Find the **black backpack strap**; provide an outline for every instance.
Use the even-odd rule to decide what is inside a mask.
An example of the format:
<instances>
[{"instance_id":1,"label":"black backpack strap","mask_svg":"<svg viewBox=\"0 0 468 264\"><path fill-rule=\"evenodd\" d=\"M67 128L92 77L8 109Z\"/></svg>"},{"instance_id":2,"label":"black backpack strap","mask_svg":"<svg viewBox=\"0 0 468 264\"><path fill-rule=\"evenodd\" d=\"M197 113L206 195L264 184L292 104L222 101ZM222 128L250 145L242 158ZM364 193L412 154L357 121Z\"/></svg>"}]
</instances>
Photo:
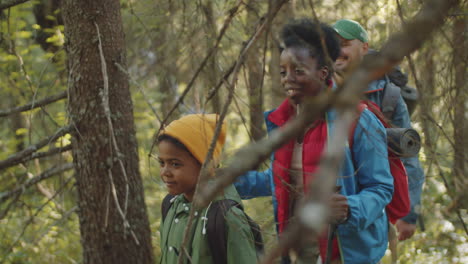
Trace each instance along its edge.
<instances>
[{"instance_id":1,"label":"black backpack strap","mask_svg":"<svg viewBox=\"0 0 468 264\"><path fill-rule=\"evenodd\" d=\"M175 197L175 195L167 194L163 200L161 206L162 221L160 222L164 222L164 218L165 219L170 208L172 204L171 200Z\"/></svg>"},{"instance_id":2,"label":"black backpack strap","mask_svg":"<svg viewBox=\"0 0 468 264\"><path fill-rule=\"evenodd\" d=\"M263 241L260 228L243 210L243 207L236 201L229 199L224 199L213 202L209 208L207 214L207 227L208 243L214 262L222 264L227 263L227 237L226 220L225 218L227 213L231 207L235 206L242 210L247 219L254 238L254 242L258 257L263 251Z\"/></svg>"},{"instance_id":3,"label":"black backpack strap","mask_svg":"<svg viewBox=\"0 0 468 264\"><path fill-rule=\"evenodd\" d=\"M396 108L400 94L400 87L397 86L390 81L387 75L385 77L387 82L384 89L384 94L382 100L381 107L381 111L388 120L391 120Z\"/></svg>"},{"instance_id":4,"label":"black backpack strap","mask_svg":"<svg viewBox=\"0 0 468 264\"><path fill-rule=\"evenodd\" d=\"M235 201L226 199L213 202L208 209L207 216L208 219L207 226L208 243L214 262L214 263L218 263L223 264L227 263L227 241L226 222L225 217L228 210L233 206L237 204Z\"/></svg>"}]
</instances>

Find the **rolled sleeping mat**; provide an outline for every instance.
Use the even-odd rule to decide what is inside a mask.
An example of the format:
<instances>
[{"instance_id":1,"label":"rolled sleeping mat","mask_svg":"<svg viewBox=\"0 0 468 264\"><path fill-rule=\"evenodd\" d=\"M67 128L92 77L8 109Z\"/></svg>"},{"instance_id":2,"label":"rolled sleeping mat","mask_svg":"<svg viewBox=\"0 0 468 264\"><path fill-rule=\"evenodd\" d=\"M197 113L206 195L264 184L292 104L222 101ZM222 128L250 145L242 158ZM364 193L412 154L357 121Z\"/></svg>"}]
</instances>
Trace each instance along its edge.
<instances>
[{"instance_id":1,"label":"rolled sleeping mat","mask_svg":"<svg viewBox=\"0 0 468 264\"><path fill-rule=\"evenodd\" d=\"M421 140L419 135L417 131L411 128L387 128L387 138L389 149L398 156L403 158L416 156L418 154L421 147Z\"/></svg>"}]
</instances>

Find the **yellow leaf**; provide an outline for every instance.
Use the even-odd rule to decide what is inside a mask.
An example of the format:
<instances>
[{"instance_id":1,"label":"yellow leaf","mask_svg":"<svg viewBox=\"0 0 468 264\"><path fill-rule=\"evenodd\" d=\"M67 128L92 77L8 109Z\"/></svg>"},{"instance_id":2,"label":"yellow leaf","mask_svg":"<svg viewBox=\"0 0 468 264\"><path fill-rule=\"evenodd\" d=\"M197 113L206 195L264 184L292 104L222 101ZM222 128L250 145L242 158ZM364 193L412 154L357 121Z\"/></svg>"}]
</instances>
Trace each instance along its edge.
<instances>
[{"instance_id":1,"label":"yellow leaf","mask_svg":"<svg viewBox=\"0 0 468 264\"><path fill-rule=\"evenodd\" d=\"M17 33L16 31L16 36L19 38L30 38L32 36L32 32L28 31L18 31Z\"/></svg>"},{"instance_id":2,"label":"yellow leaf","mask_svg":"<svg viewBox=\"0 0 468 264\"><path fill-rule=\"evenodd\" d=\"M24 135L29 131L25 128L20 128L16 130L16 135Z\"/></svg>"}]
</instances>

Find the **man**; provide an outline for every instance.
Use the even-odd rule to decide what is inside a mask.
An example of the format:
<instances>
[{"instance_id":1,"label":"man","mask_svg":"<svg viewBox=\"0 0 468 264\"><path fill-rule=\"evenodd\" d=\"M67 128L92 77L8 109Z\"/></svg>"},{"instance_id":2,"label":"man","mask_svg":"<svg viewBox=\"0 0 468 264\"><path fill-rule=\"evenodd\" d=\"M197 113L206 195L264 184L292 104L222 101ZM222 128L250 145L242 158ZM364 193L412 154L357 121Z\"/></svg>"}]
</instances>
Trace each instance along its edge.
<instances>
[{"instance_id":1,"label":"man","mask_svg":"<svg viewBox=\"0 0 468 264\"><path fill-rule=\"evenodd\" d=\"M335 74L334 78L338 86L342 85L345 78L362 60L369 50L368 37L368 33L358 22L347 19L343 19L336 22L333 26L341 41L341 53L335 63ZM411 204L411 210L409 214L396 222L396 226L398 233L398 240L404 240L409 238L414 234L416 227L416 221L418 217L421 199L422 186L424 182L424 174L417 156L402 159L408 174L409 191ZM393 115L391 119L391 123L398 127L407 128L411 128L411 122L407 107L401 95L400 95ZM365 93L368 99L372 101L381 107L382 101L387 80L384 78L372 82Z\"/></svg>"}]
</instances>

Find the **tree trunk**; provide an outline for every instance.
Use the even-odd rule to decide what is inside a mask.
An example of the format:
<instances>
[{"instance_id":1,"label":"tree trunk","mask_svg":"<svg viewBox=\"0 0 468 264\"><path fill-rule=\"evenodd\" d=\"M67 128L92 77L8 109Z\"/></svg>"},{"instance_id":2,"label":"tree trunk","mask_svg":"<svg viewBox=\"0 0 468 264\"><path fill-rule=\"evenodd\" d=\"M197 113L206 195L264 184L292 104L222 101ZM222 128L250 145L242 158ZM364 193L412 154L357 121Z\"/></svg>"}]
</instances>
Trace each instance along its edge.
<instances>
[{"instance_id":1,"label":"tree trunk","mask_svg":"<svg viewBox=\"0 0 468 264\"><path fill-rule=\"evenodd\" d=\"M214 19L213 1L209 0L203 2L202 9L206 19L206 24L204 29L207 35L206 42L208 49L212 48L215 44L218 32L217 31L215 17ZM209 59L206 66L206 86L205 88L207 93L216 86L221 75L221 71L219 69L217 58L217 53L215 52ZM220 91L218 90L213 96L210 103L211 107L213 113L221 113L221 100Z\"/></svg>"},{"instance_id":2,"label":"tree trunk","mask_svg":"<svg viewBox=\"0 0 468 264\"><path fill-rule=\"evenodd\" d=\"M72 140L78 199L81 239L83 250L83 263L153 263L150 231L143 191L142 181L138 167L138 157L133 116L133 109L127 77L113 63L118 63L126 68L125 48L119 0L103 0L99 1L87 0L76 1L65 0L61 2L67 41L66 48L68 59L69 83L69 103L70 121L75 128ZM101 65L100 40L106 65ZM108 76L108 87L106 80Z\"/></svg>"},{"instance_id":3,"label":"tree trunk","mask_svg":"<svg viewBox=\"0 0 468 264\"><path fill-rule=\"evenodd\" d=\"M269 65L269 71L271 83L271 94L270 96L271 100L270 102L271 106L266 108L277 108L286 97L286 94L281 85L280 74L280 60L280 54L279 50L280 44L279 37L278 35L281 28L290 18L294 17L294 10L295 0L290 2L286 3L278 13L273 22L270 37L270 49L271 57Z\"/></svg>"},{"instance_id":4,"label":"tree trunk","mask_svg":"<svg viewBox=\"0 0 468 264\"><path fill-rule=\"evenodd\" d=\"M248 77L247 84L249 103L249 118L250 122L249 125L251 137L252 140L256 141L264 137L265 132L262 128L263 124L263 92L264 70L264 66L262 62L265 55L262 47L264 44L265 38L263 33L262 37L252 46L246 59L246 65L248 72ZM249 7L247 10L247 26L248 30L247 35L251 35L256 29L254 25L259 24L259 8L258 3L252 0L248 2Z\"/></svg>"},{"instance_id":5,"label":"tree trunk","mask_svg":"<svg viewBox=\"0 0 468 264\"><path fill-rule=\"evenodd\" d=\"M436 97L435 80L436 66L434 62L434 50L431 48L426 48L419 58L420 62L424 57L424 63L419 75L421 77L421 83L419 92L420 96L420 101L419 105L422 128L424 134L423 139L428 162L427 163L428 165L437 162L437 139L436 135L437 129L432 122L435 118L432 106L435 104Z\"/></svg>"},{"instance_id":6,"label":"tree trunk","mask_svg":"<svg viewBox=\"0 0 468 264\"><path fill-rule=\"evenodd\" d=\"M468 124L466 115L468 98L467 93L466 75L467 55L467 51L468 47L466 39L466 21L465 16L460 16L454 21L453 36L454 40L453 41L453 66L455 70L455 78L454 117L453 121L454 133L454 176L455 190L457 194L457 199L460 204L458 204L458 208L468 208L468 196L466 190L468 186L468 141L466 133L468 130Z\"/></svg>"}]
</instances>

